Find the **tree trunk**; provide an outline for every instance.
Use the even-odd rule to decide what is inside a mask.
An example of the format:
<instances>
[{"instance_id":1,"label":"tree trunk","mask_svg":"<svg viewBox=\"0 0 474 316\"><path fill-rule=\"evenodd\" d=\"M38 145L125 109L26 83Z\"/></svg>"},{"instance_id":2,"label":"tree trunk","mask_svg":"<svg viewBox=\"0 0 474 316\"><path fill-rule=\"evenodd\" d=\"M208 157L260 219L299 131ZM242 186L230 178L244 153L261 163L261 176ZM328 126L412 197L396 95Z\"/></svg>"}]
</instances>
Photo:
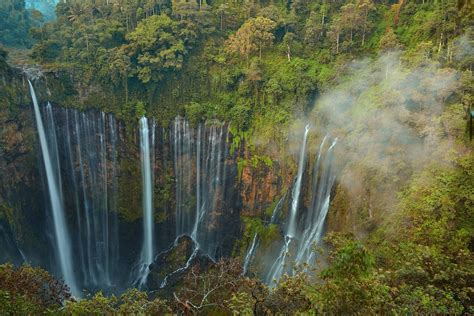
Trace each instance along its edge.
<instances>
[{"instance_id":1,"label":"tree trunk","mask_svg":"<svg viewBox=\"0 0 474 316\"><path fill-rule=\"evenodd\" d=\"M129 95L128 87L128 79L126 76L124 81L125 91L125 102L127 105L128 101L128 93Z\"/></svg>"},{"instance_id":2,"label":"tree trunk","mask_svg":"<svg viewBox=\"0 0 474 316\"><path fill-rule=\"evenodd\" d=\"M441 33L440 38L438 50L438 54L441 52L443 39L443 33Z\"/></svg>"},{"instance_id":3,"label":"tree trunk","mask_svg":"<svg viewBox=\"0 0 474 316\"><path fill-rule=\"evenodd\" d=\"M287 45L287 54L288 62L291 62L291 50L290 45Z\"/></svg>"},{"instance_id":4,"label":"tree trunk","mask_svg":"<svg viewBox=\"0 0 474 316\"><path fill-rule=\"evenodd\" d=\"M339 52L339 32L337 33L336 42L336 54L340 53Z\"/></svg>"},{"instance_id":5,"label":"tree trunk","mask_svg":"<svg viewBox=\"0 0 474 316\"><path fill-rule=\"evenodd\" d=\"M321 39L323 37L324 27L325 12L323 11L322 19L321 20L321 24L322 28L320 34ZM319 37L318 40L319 42Z\"/></svg>"}]
</instances>

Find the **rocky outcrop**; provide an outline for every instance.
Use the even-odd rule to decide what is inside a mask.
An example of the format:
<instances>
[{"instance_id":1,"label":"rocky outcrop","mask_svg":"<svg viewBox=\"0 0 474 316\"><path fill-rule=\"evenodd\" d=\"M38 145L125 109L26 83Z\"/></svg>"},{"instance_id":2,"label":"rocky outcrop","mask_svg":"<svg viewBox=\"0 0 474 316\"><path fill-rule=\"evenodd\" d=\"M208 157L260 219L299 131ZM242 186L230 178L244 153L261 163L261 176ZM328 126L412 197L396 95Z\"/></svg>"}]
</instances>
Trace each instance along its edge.
<instances>
[{"instance_id":1,"label":"rocky outcrop","mask_svg":"<svg viewBox=\"0 0 474 316\"><path fill-rule=\"evenodd\" d=\"M208 256L198 249L197 245L189 236L180 236L170 248L157 255L154 261L150 266L150 272L146 284L148 290L152 292L157 292L168 297L180 282L182 278L192 267L199 266L200 269L204 269L213 262Z\"/></svg>"}]
</instances>

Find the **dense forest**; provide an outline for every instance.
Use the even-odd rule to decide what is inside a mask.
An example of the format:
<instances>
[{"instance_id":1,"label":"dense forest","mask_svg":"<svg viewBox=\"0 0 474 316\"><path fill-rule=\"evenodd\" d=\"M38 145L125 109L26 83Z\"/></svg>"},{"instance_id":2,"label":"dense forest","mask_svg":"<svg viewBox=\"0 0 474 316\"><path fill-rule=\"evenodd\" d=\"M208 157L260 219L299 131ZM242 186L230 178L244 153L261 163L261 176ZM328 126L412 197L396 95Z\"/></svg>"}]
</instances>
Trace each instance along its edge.
<instances>
[{"instance_id":1,"label":"dense forest","mask_svg":"<svg viewBox=\"0 0 474 316\"><path fill-rule=\"evenodd\" d=\"M33 158L23 158L35 145L35 132L23 132L31 110L26 74L44 91L37 93L42 101L67 109L64 120L94 111L114 115L123 127L118 137L125 153L138 139L137 127L142 117L153 118L157 126L174 126L175 136L163 133L164 144L170 137L178 137L176 117L185 118L200 133L203 122L226 122L228 127L225 149L235 162L235 181L242 195L233 224L224 224L230 234L236 234L227 254L189 265L194 254L182 259L181 246L165 259L176 269L174 260L186 263L181 277L169 290L132 287L121 292L89 290L80 298L54 269L0 259L0 311L5 314L216 314L251 315L293 315L293 314L474 314L474 164L472 134L474 129L474 8L471 0L53 0L37 8L20 0L4 0L0 3L0 174L7 181L0 188L0 234L9 226L19 245L40 238L21 229L23 219L35 207L16 203L11 188L23 183L18 191L25 195L24 185L40 186L40 175L27 181L20 168L12 167L18 160L32 169L40 154L32 154ZM246 256L259 236L258 248L276 249L275 243L290 220L297 184L303 182L300 208L316 204L305 184L322 181L301 166L313 164L319 167L319 158L297 159L305 155L306 134L301 149L299 148L305 124L312 125L308 139L320 141L327 134L336 137L324 158L336 144L334 184L327 189L328 214L321 243L307 245L316 256L315 261L287 263L292 271L268 282L261 274L267 255L257 255L249 269ZM118 218L141 222L141 198L147 199L139 184L147 175L133 161L144 161L135 151L119 162L127 176L118 177ZM164 161L152 180L160 183L153 191L156 223L166 225L170 213L180 209L177 162L170 168L166 159L178 154L155 158ZM278 202L289 200L288 214L279 215L282 226L272 220ZM312 146L321 154L325 139ZM37 70L44 79L31 77ZM56 5L54 18L49 10Z\"/></svg>"}]
</instances>

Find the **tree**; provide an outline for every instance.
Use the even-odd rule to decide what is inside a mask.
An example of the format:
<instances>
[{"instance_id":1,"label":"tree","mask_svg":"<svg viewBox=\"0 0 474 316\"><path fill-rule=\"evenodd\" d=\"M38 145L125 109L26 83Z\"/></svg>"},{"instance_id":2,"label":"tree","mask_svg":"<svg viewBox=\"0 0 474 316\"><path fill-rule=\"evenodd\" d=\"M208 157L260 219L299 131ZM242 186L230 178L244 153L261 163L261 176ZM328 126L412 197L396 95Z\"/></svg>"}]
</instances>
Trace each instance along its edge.
<instances>
[{"instance_id":1,"label":"tree","mask_svg":"<svg viewBox=\"0 0 474 316\"><path fill-rule=\"evenodd\" d=\"M283 43L286 45L287 49L287 56L288 62L291 62L291 46L293 43L296 37L296 36L294 33L290 32L287 33L286 33L283 39Z\"/></svg>"},{"instance_id":2,"label":"tree","mask_svg":"<svg viewBox=\"0 0 474 316\"><path fill-rule=\"evenodd\" d=\"M239 297L245 298L246 306L253 306L252 310L257 310L262 301L257 293L264 293L261 282L248 279L242 275L242 268L238 259L232 259L228 260L222 260L212 265L205 271L201 271L198 265L194 266L187 274L181 287L172 294L175 300L175 309L186 314L192 313L207 314L211 311L229 312L231 310L235 310L235 302L238 300L232 295L235 293L240 293Z\"/></svg>"},{"instance_id":3,"label":"tree","mask_svg":"<svg viewBox=\"0 0 474 316\"><path fill-rule=\"evenodd\" d=\"M340 16L336 16L330 26L330 28L328 34L329 37L332 42L335 42L335 53L338 54L339 52L341 35L343 28L342 24L341 23L341 18Z\"/></svg>"},{"instance_id":4,"label":"tree","mask_svg":"<svg viewBox=\"0 0 474 316\"><path fill-rule=\"evenodd\" d=\"M263 17L258 17L247 20L239 29L235 35L231 35L226 42L226 47L229 53L237 54L248 59L251 53L258 50L260 60L262 53L262 49L272 44L274 37L273 33L272 33L276 26L276 22L270 19Z\"/></svg>"},{"instance_id":5,"label":"tree","mask_svg":"<svg viewBox=\"0 0 474 316\"><path fill-rule=\"evenodd\" d=\"M106 65L106 70L104 76L112 81L116 85L122 85L125 90L125 100L127 103L129 94L128 83L128 78L132 73L132 67L130 58L122 48L114 48L110 50L109 49L108 53Z\"/></svg>"},{"instance_id":6,"label":"tree","mask_svg":"<svg viewBox=\"0 0 474 316\"><path fill-rule=\"evenodd\" d=\"M379 42L379 46L382 51L385 51L400 48L400 45L396 36L392 28L387 28L386 32L382 37Z\"/></svg>"},{"instance_id":7,"label":"tree","mask_svg":"<svg viewBox=\"0 0 474 316\"><path fill-rule=\"evenodd\" d=\"M362 21L362 39L361 46L364 46L365 42L366 35L370 26L370 23L368 19L369 13L375 9L375 6L372 0L359 0L357 3L357 9Z\"/></svg>"},{"instance_id":8,"label":"tree","mask_svg":"<svg viewBox=\"0 0 474 316\"><path fill-rule=\"evenodd\" d=\"M314 11L310 11L310 15L306 21L304 28L304 41L307 45L314 46L319 43L323 34L324 28L322 21L324 19L319 14Z\"/></svg>"},{"instance_id":9,"label":"tree","mask_svg":"<svg viewBox=\"0 0 474 316\"><path fill-rule=\"evenodd\" d=\"M0 44L15 46L30 47L32 43L32 39L29 33L30 28L38 25L42 22L43 18L40 12L32 9L27 10L25 7L25 1L21 0L2 0L0 3Z\"/></svg>"},{"instance_id":10,"label":"tree","mask_svg":"<svg viewBox=\"0 0 474 316\"><path fill-rule=\"evenodd\" d=\"M10 264L0 265L0 310L7 314L11 313L14 314L36 314L43 310L57 308L72 297L68 287L62 280L58 280L46 271L39 268L33 268L29 266L24 266L17 268Z\"/></svg>"},{"instance_id":11,"label":"tree","mask_svg":"<svg viewBox=\"0 0 474 316\"><path fill-rule=\"evenodd\" d=\"M186 44L194 39L195 33L186 28L182 28L182 24L173 20L165 14L152 16L139 22L136 29L127 35L129 43L127 47L132 60L136 66L138 77L143 83L147 83L151 81L160 81L166 72L181 69L185 57L188 52Z\"/></svg>"}]
</instances>

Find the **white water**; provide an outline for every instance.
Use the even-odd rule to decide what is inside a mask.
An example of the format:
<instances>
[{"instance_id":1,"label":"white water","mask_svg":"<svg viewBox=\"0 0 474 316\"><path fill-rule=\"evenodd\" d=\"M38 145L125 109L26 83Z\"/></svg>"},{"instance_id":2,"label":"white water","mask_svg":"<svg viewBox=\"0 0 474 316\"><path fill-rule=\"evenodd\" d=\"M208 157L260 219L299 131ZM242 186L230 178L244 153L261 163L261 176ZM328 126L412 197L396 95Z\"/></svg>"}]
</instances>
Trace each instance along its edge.
<instances>
[{"instance_id":1,"label":"white water","mask_svg":"<svg viewBox=\"0 0 474 316\"><path fill-rule=\"evenodd\" d=\"M286 197L286 194L284 194L280 199L276 205L272 213L271 219L270 220L270 224L274 224L277 222L280 211L283 205L283 203Z\"/></svg>"},{"instance_id":2,"label":"white water","mask_svg":"<svg viewBox=\"0 0 474 316\"><path fill-rule=\"evenodd\" d=\"M245 275L248 271L248 269L254 256L256 248L257 243L258 235L259 234L255 233L254 236L252 243L248 250L244 260L243 269L243 275Z\"/></svg>"},{"instance_id":3,"label":"white water","mask_svg":"<svg viewBox=\"0 0 474 316\"><path fill-rule=\"evenodd\" d=\"M169 277L186 270L189 268L192 262L196 257L199 251L199 249L195 243L193 252L191 255L188 259L184 266L179 268L167 275L166 276L160 285L160 288L163 288L167 286Z\"/></svg>"},{"instance_id":4,"label":"white water","mask_svg":"<svg viewBox=\"0 0 474 316\"><path fill-rule=\"evenodd\" d=\"M59 126L58 133L59 143L64 147L62 153L64 168L64 177L63 190L69 193L69 200L65 200L67 207L75 210L75 233L72 240L77 251L76 278L82 277L82 285L88 288L99 289L109 288L115 285L117 281L116 271L118 260L118 229L117 206L116 144L117 140L115 118L102 112L87 112L81 113L76 110L56 108L54 113L65 118L65 124ZM58 128L53 124L49 124L50 131Z\"/></svg>"},{"instance_id":5,"label":"white water","mask_svg":"<svg viewBox=\"0 0 474 316\"><path fill-rule=\"evenodd\" d=\"M296 221L298 208L299 204L302 180L304 169L305 167L306 155L307 139L310 127L306 125L302 144L301 148L300 153L297 176L295 185L294 186L292 194L292 199L288 229L286 235L291 238L295 238L296 228Z\"/></svg>"},{"instance_id":6,"label":"white water","mask_svg":"<svg viewBox=\"0 0 474 316\"><path fill-rule=\"evenodd\" d=\"M285 236L285 240L281 250L277 258L269 270L265 278L266 283L271 286L275 285L283 274L285 272L288 270L286 259L289 254L290 245L293 239L289 236Z\"/></svg>"},{"instance_id":7,"label":"white water","mask_svg":"<svg viewBox=\"0 0 474 316\"><path fill-rule=\"evenodd\" d=\"M194 138L188 122L180 117L177 117L174 122L172 139L174 151L175 190L176 200L176 235L178 236L191 234L193 223L193 210L190 204L190 202L193 192L192 186L193 184L193 153L192 148L194 144Z\"/></svg>"},{"instance_id":8,"label":"white water","mask_svg":"<svg viewBox=\"0 0 474 316\"><path fill-rule=\"evenodd\" d=\"M174 122L171 137L171 142L174 148L174 166L176 186L176 236L187 235L191 237L199 249L215 260L218 256L218 252L223 236L219 236L218 229L215 224L220 220L219 213L223 211L222 206L224 199L225 190L223 182L226 178L227 135L228 131L225 125L221 123L199 124L197 130L192 129L187 121L177 116Z\"/></svg>"},{"instance_id":9,"label":"white water","mask_svg":"<svg viewBox=\"0 0 474 316\"><path fill-rule=\"evenodd\" d=\"M312 208L309 210L303 234L296 256L295 262L298 264L304 264L302 263L312 264L315 257L315 254L312 247L320 243L323 231L325 220L329 209L330 199L330 192L335 180L335 176L332 171L332 154L337 142L337 137L332 143L326 153L322 170L319 172L323 148L326 138L325 138L321 144L316 165L313 187L317 191L317 195L313 194Z\"/></svg>"},{"instance_id":10,"label":"white water","mask_svg":"<svg viewBox=\"0 0 474 316\"><path fill-rule=\"evenodd\" d=\"M332 166L333 152L337 142L336 138L325 152L325 146L327 138L326 136L320 145L316 162L314 166L313 171L311 198L311 203L306 213L302 215L302 220L297 224L295 219L298 215L300 194L302 178L305 167L306 146L308 128L307 126L301 147L297 177L293 186L292 193L292 199L288 229L285 235L285 239L281 249L275 260L267 271L265 278L266 283L273 287L285 272L290 274L293 272L291 267L294 263L298 265L304 264L313 265L316 257L313 247L321 242L326 218L329 209L331 189L335 180L335 174ZM275 214L277 210L279 202L275 208L271 223L274 221Z\"/></svg>"},{"instance_id":11,"label":"white water","mask_svg":"<svg viewBox=\"0 0 474 316\"><path fill-rule=\"evenodd\" d=\"M143 225L144 237L140 265L139 274L137 282L139 287L143 287L145 285L147 277L149 273L149 266L153 261L153 254L154 250L153 239L153 191L152 182L151 159L148 123L147 117L142 117L140 120L140 147L142 171L143 205Z\"/></svg>"},{"instance_id":12,"label":"white water","mask_svg":"<svg viewBox=\"0 0 474 316\"><path fill-rule=\"evenodd\" d=\"M36 120L40 143L48 184L48 191L53 215L54 229L54 234L56 242L59 263L64 280L71 290L74 295L79 296L80 292L77 286L75 277L71 253L71 244L64 212L63 207L63 202L61 198L60 184L58 182L59 169L55 172L54 167L58 167L59 163L53 165L50 150L45 131L35 92L31 82L29 82L30 91L33 100L35 116Z\"/></svg>"},{"instance_id":13,"label":"white water","mask_svg":"<svg viewBox=\"0 0 474 316\"><path fill-rule=\"evenodd\" d=\"M196 152L196 200L197 198L196 205L196 212L191 238L196 241L198 227L201 217L203 207L201 205L201 185L200 187L201 181L201 147L202 127L201 123L198 128Z\"/></svg>"}]
</instances>

